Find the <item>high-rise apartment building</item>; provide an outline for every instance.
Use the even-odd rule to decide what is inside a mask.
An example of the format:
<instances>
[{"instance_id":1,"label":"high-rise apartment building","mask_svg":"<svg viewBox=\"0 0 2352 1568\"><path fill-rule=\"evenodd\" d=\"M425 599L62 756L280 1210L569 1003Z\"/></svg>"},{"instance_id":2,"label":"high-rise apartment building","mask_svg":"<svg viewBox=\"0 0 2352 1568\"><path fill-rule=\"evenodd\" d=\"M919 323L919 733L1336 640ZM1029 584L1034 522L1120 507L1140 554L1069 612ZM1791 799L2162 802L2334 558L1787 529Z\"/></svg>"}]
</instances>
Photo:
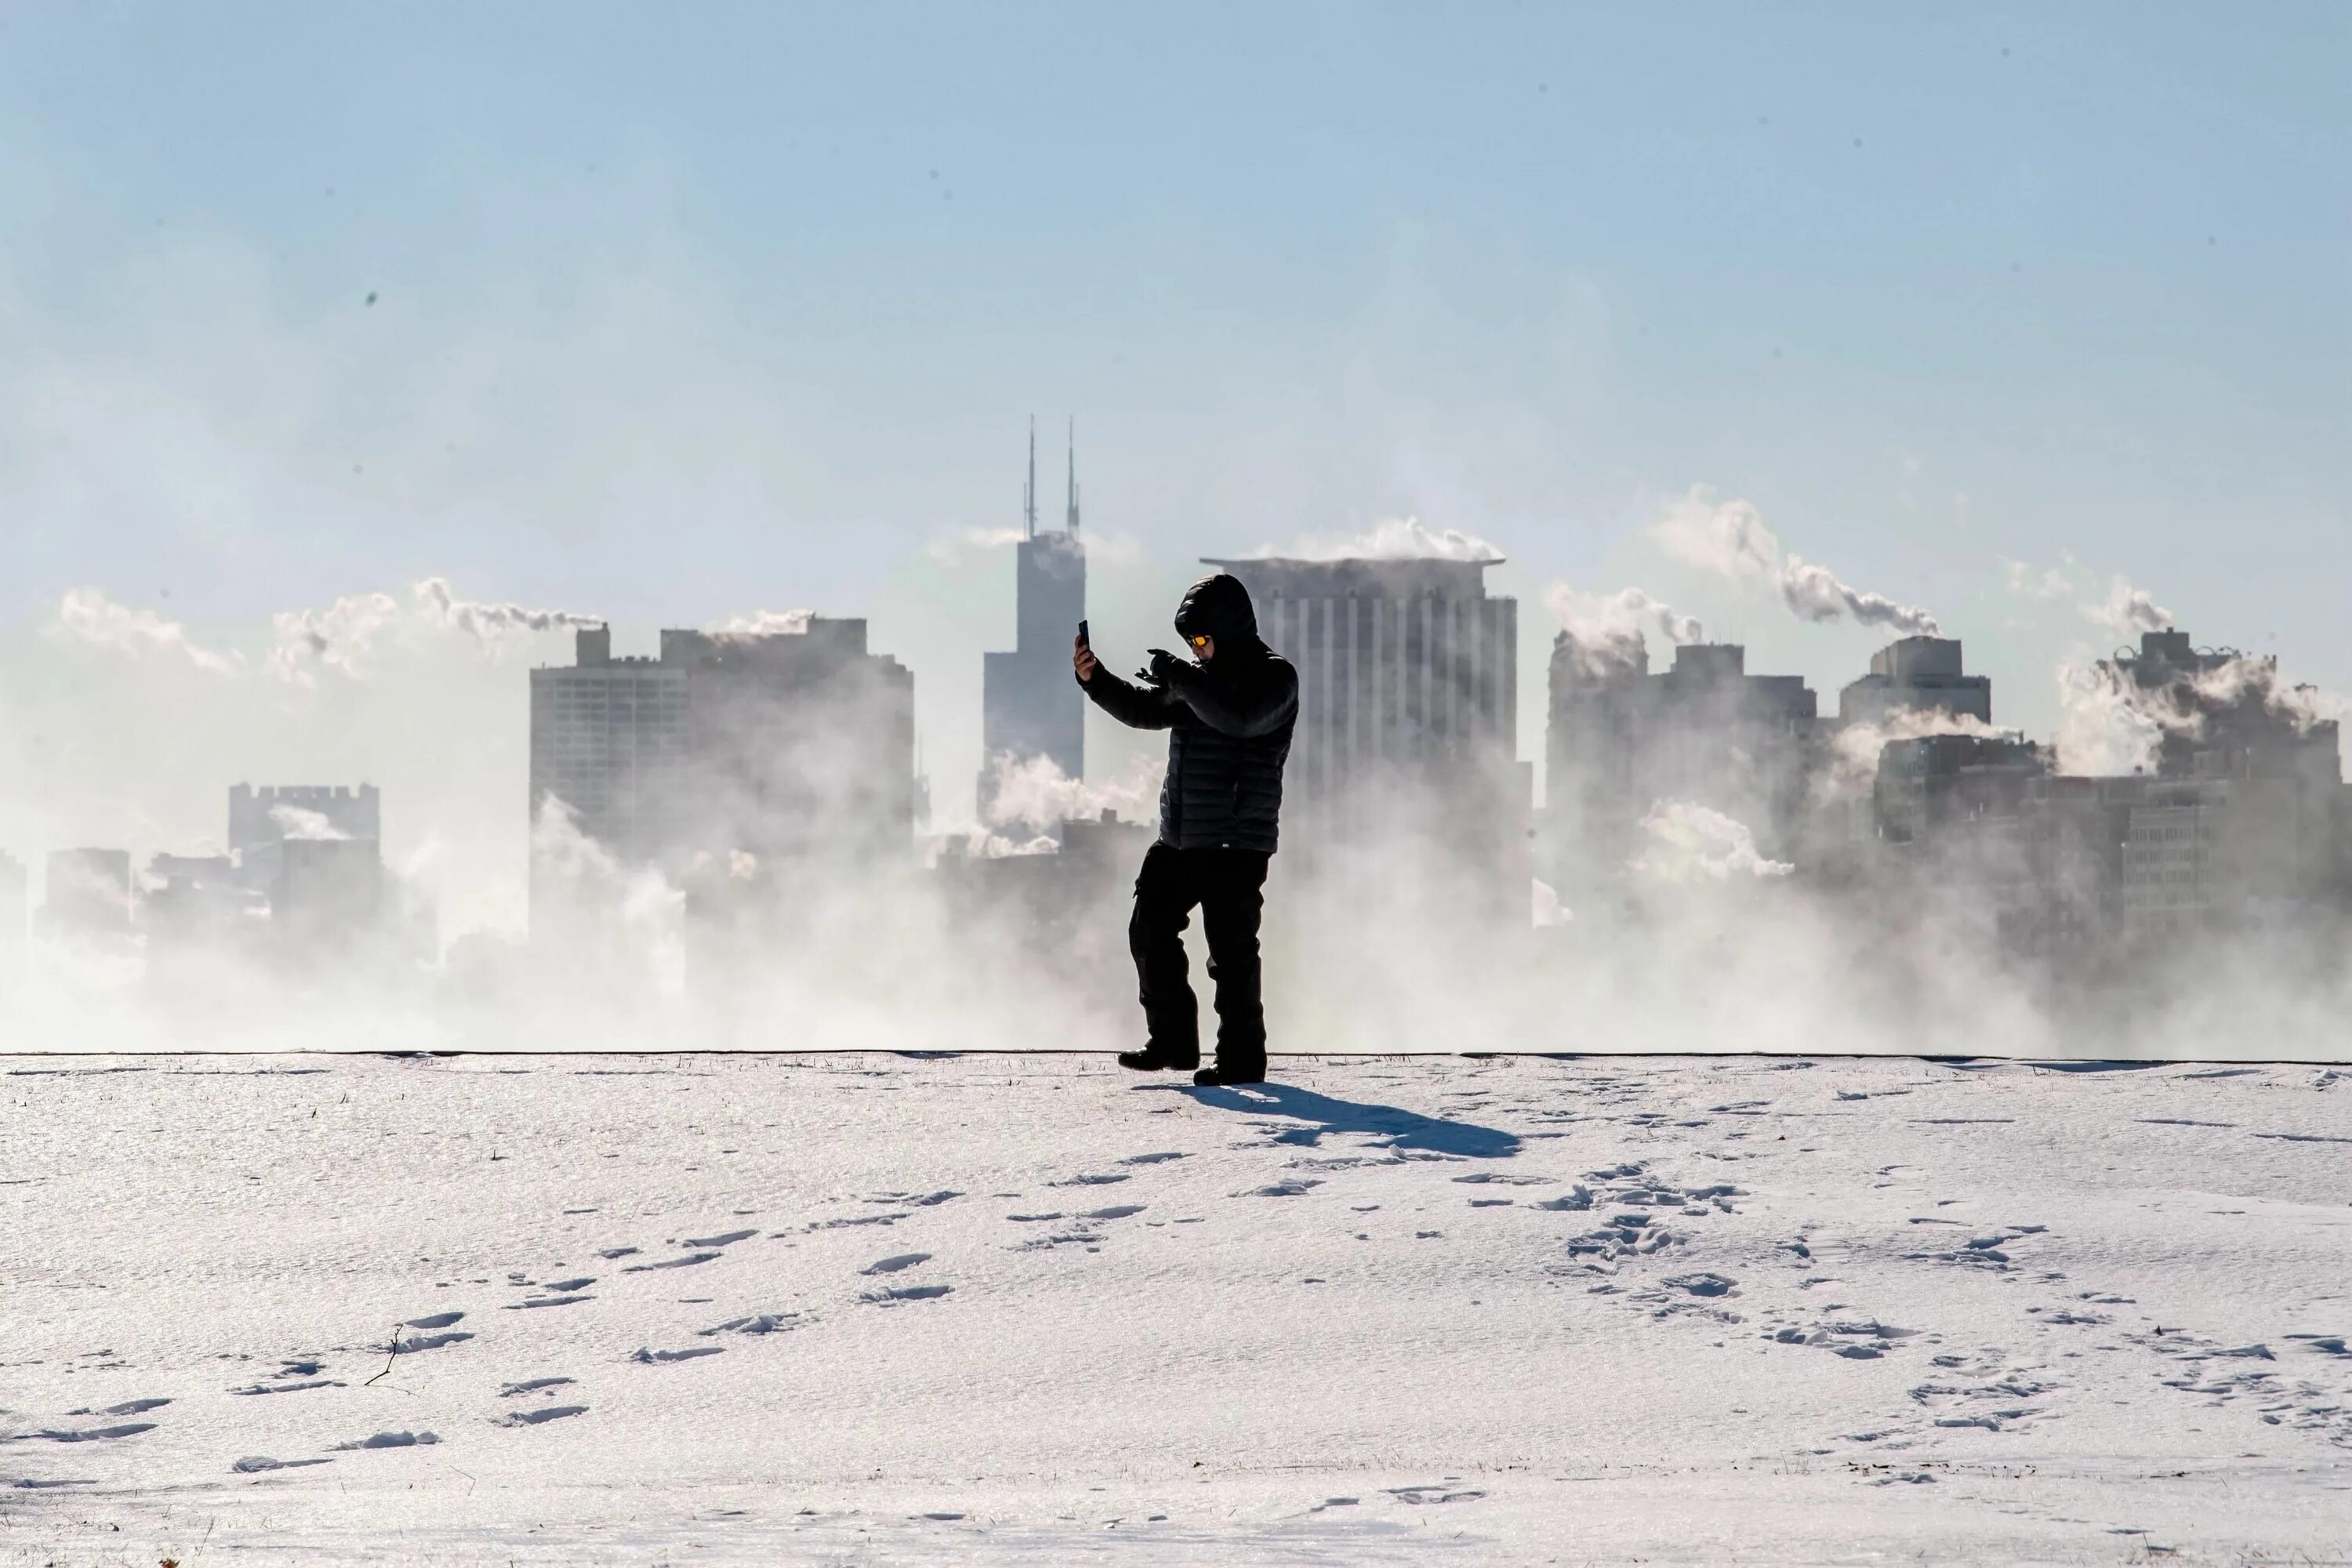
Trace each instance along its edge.
<instances>
[{"instance_id":1,"label":"high-rise apartment building","mask_svg":"<svg viewBox=\"0 0 2352 1568\"><path fill-rule=\"evenodd\" d=\"M1893 711L1939 712L1972 718L1989 723L1992 715L1990 678L1965 674L1960 640L1927 637L1908 637L1873 653L1868 674L1844 687L1840 693L1839 718L1840 723L1879 722Z\"/></svg>"},{"instance_id":2,"label":"high-rise apartment building","mask_svg":"<svg viewBox=\"0 0 2352 1568\"><path fill-rule=\"evenodd\" d=\"M1609 881L1636 848L1640 822L1654 805L1674 800L1711 808L1746 826L1766 854L1782 856L1797 830L1806 797L1819 702L1800 677L1749 675L1741 645L1682 644L1665 673L1651 674L1645 648L1589 646L1564 631L1555 640L1549 672L1547 793L1550 868L1562 884L1585 891Z\"/></svg>"},{"instance_id":3,"label":"high-rise apartment building","mask_svg":"<svg viewBox=\"0 0 2352 1568\"><path fill-rule=\"evenodd\" d=\"M625 862L650 864L675 848L682 826L673 819L687 796L688 674L683 664L641 657L614 658L609 627L595 626L575 632L575 664L531 670L530 789L531 819L536 825L551 799L573 815L580 831Z\"/></svg>"},{"instance_id":4,"label":"high-rise apartment building","mask_svg":"<svg viewBox=\"0 0 2352 1568\"><path fill-rule=\"evenodd\" d=\"M1085 558L1079 535L1080 513L1072 436L1064 530L1038 531L1035 483L1035 440L1033 427L1024 504L1024 536L1015 543L1016 635L1014 649L983 653L982 765L979 783L981 815L987 819L1000 770L1044 757L1067 778L1081 778L1084 772L1084 699L1069 668L1071 639L1087 614Z\"/></svg>"},{"instance_id":5,"label":"high-rise apartment building","mask_svg":"<svg viewBox=\"0 0 2352 1568\"><path fill-rule=\"evenodd\" d=\"M1299 710L1285 778L1284 841L1311 859L1366 847L1419 842L1517 909L1527 899L1529 773L1516 758L1517 602L1486 594L1483 574L1494 562L1429 558L1315 560L1265 558L1205 562L1241 579L1251 594L1263 639L1298 670Z\"/></svg>"},{"instance_id":6,"label":"high-rise apartment building","mask_svg":"<svg viewBox=\"0 0 2352 1568\"><path fill-rule=\"evenodd\" d=\"M765 866L774 878L819 866L885 863L910 853L915 803L912 675L893 658L868 653L866 620L813 617L802 632L747 635L664 629L657 658L614 658L607 627L577 632L574 665L532 670L530 810L535 825L555 805L617 866L677 871L709 863ZM562 870L544 834L532 861L535 906Z\"/></svg>"},{"instance_id":7,"label":"high-rise apartment building","mask_svg":"<svg viewBox=\"0 0 2352 1568\"><path fill-rule=\"evenodd\" d=\"M256 786L241 783L230 788L228 802L228 848L236 862L238 885L267 895L278 879L282 862L282 847L288 839L345 839L381 842L381 794L375 785L341 786L313 785Z\"/></svg>"}]
</instances>

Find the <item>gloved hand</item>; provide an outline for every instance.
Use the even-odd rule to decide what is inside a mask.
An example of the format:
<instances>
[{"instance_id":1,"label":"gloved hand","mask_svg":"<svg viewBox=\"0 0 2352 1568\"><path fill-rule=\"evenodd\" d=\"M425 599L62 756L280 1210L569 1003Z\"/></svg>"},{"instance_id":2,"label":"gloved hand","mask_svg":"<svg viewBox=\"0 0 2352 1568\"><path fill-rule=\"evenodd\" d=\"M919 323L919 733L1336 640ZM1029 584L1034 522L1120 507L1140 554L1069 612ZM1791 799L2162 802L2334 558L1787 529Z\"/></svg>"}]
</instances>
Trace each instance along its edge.
<instances>
[{"instance_id":1,"label":"gloved hand","mask_svg":"<svg viewBox=\"0 0 2352 1568\"><path fill-rule=\"evenodd\" d=\"M1147 672L1148 678L1152 683L1164 686L1174 685L1191 668L1176 656L1164 649L1153 648L1148 650L1149 663Z\"/></svg>"}]
</instances>

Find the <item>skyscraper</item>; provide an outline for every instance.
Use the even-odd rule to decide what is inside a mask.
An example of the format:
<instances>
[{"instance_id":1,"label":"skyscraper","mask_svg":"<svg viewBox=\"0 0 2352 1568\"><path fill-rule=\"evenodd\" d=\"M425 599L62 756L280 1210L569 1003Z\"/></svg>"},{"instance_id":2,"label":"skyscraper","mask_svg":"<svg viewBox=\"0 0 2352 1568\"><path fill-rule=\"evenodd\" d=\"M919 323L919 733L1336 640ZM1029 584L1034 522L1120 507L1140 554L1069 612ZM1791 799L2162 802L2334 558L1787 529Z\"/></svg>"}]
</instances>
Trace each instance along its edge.
<instances>
[{"instance_id":1,"label":"skyscraper","mask_svg":"<svg viewBox=\"0 0 2352 1568\"><path fill-rule=\"evenodd\" d=\"M1553 880L1581 890L1607 882L1635 847L1638 825L1654 805L1679 800L1723 813L1748 828L1767 854L1785 855L1797 830L1813 756L1818 696L1799 677L1751 675L1745 670L1745 647L1730 644L1681 644L1667 671L1650 673L1646 650L1588 644L1563 631L1555 641L1550 665L1547 786Z\"/></svg>"},{"instance_id":2,"label":"skyscraper","mask_svg":"<svg viewBox=\"0 0 2352 1568\"><path fill-rule=\"evenodd\" d=\"M532 670L530 811L543 826L551 801L618 868L681 871L698 860L752 858L777 874L821 864L864 865L909 854L914 814L912 674L894 658L867 652L866 620L812 617L801 632L748 636L665 628L657 658L614 658L607 627L580 630L573 666ZM572 836L559 829L533 856L533 906L580 871Z\"/></svg>"},{"instance_id":3,"label":"skyscraper","mask_svg":"<svg viewBox=\"0 0 2352 1568\"><path fill-rule=\"evenodd\" d=\"M1428 851L1426 863L1472 869L1476 886L1517 909L1527 898L1530 771L1517 760L1517 603L1485 592L1484 571L1496 562L1429 558L1311 560L1264 558L1204 562L1240 578L1251 593L1264 641L1297 667L1300 706L1285 778L1284 842L1322 861L1413 841Z\"/></svg>"},{"instance_id":4,"label":"skyscraper","mask_svg":"<svg viewBox=\"0 0 2352 1568\"><path fill-rule=\"evenodd\" d=\"M1085 561L1079 537L1080 512L1072 425L1064 531L1040 533L1037 527L1034 430L1031 431L1028 481L1024 491L1024 536L1016 542L1016 637L1013 650L983 654L982 764L978 795L983 819L988 816L1001 770L1045 758L1069 779L1084 776L1084 700L1068 668L1070 641L1087 614Z\"/></svg>"}]
</instances>

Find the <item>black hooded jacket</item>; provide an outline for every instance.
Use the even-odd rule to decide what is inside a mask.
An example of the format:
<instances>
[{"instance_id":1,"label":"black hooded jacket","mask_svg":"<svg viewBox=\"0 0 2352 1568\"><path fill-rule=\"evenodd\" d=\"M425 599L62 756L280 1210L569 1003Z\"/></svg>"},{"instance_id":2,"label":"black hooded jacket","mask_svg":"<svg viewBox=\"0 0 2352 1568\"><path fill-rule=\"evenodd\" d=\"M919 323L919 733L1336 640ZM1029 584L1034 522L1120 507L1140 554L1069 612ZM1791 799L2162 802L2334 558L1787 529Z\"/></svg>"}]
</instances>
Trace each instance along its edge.
<instances>
[{"instance_id":1,"label":"black hooded jacket","mask_svg":"<svg viewBox=\"0 0 2352 1568\"><path fill-rule=\"evenodd\" d=\"M1110 716L1133 728L1171 730L1169 757L1160 799L1160 841L1179 848L1227 847L1271 853L1276 848L1282 773L1299 704L1296 669L1260 641L1252 603L1242 582L1227 574L1205 576L1187 592L1174 622L1181 636L1209 635L1214 638L1214 657L1198 665L1181 660L1166 669L1166 682L1130 683L1099 666L1082 689Z\"/></svg>"}]
</instances>

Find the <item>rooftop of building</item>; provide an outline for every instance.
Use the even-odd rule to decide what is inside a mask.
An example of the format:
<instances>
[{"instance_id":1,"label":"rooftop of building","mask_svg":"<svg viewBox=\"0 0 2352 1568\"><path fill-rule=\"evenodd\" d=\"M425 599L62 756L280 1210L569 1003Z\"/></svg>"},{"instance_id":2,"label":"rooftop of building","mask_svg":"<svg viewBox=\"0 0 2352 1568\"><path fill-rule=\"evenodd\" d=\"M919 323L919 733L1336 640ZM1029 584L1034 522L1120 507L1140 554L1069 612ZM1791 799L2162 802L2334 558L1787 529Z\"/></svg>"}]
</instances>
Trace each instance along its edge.
<instances>
[{"instance_id":1,"label":"rooftop of building","mask_svg":"<svg viewBox=\"0 0 2352 1568\"><path fill-rule=\"evenodd\" d=\"M1485 597L1484 572L1501 562L1501 557L1472 561L1436 557L1311 559L1267 556L1242 558L1203 558L1202 563L1235 576L1254 594L1287 598L1407 597L1475 598Z\"/></svg>"}]
</instances>

